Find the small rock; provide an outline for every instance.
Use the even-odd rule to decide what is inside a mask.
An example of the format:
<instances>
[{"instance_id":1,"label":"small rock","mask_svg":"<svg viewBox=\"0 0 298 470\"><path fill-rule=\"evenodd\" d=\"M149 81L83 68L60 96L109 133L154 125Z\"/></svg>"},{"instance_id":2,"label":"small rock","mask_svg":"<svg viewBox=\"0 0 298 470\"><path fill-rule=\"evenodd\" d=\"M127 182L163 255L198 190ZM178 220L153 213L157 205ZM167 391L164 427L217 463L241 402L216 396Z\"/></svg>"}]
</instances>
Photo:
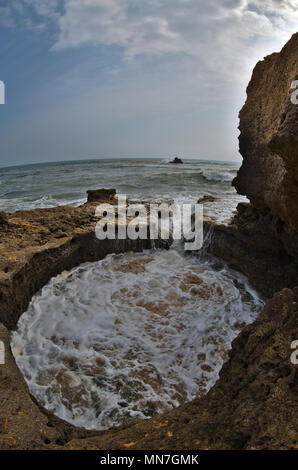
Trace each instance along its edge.
<instances>
[{"instance_id":1,"label":"small rock","mask_svg":"<svg viewBox=\"0 0 298 470\"><path fill-rule=\"evenodd\" d=\"M101 188L103 189L93 190L89 190L87 191L88 197L88 202L105 201L114 199L116 195L116 190L114 189L107 189Z\"/></svg>"},{"instance_id":2,"label":"small rock","mask_svg":"<svg viewBox=\"0 0 298 470\"><path fill-rule=\"evenodd\" d=\"M183 162L180 158L176 157L175 156L174 160L173 160L169 163L174 164L182 164Z\"/></svg>"},{"instance_id":3,"label":"small rock","mask_svg":"<svg viewBox=\"0 0 298 470\"><path fill-rule=\"evenodd\" d=\"M211 202L214 202L219 199L218 198L210 195L205 195L197 201L197 204L199 204Z\"/></svg>"}]
</instances>

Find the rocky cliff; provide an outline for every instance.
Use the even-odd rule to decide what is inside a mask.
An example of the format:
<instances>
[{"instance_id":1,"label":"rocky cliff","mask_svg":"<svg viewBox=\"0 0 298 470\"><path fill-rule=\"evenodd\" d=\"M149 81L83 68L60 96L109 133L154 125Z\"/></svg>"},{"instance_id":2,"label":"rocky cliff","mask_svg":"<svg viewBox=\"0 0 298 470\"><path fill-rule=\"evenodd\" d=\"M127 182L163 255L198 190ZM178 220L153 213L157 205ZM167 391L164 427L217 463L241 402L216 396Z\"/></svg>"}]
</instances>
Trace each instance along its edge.
<instances>
[{"instance_id":1,"label":"rocky cliff","mask_svg":"<svg viewBox=\"0 0 298 470\"><path fill-rule=\"evenodd\" d=\"M298 33L296 33L280 52L270 55L256 65L250 82L247 89L247 100L240 114L240 152L243 157L243 163L234 182L235 187L239 193L247 196L255 208L268 208L272 214L280 219L281 225L285 224L286 230L292 234L298 230L298 92L294 92L298 87L298 65Z\"/></svg>"},{"instance_id":2,"label":"rocky cliff","mask_svg":"<svg viewBox=\"0 0 298 470\"><path fill-rule=\"evenodd\" d=\"M247 100L240 113L240 127L239 148L243 158L243 163L233 183L238 193L249 197L250 204L239 204L236 216L229 227L215 227L214 236L211 243L210 251L232 263L235 268L245 273L253 284L267 297L281 288L298 286L298 71L298 33L296 33L279 53L272 54L256 65L247 89Z\"/></svg>"}]
</instances>

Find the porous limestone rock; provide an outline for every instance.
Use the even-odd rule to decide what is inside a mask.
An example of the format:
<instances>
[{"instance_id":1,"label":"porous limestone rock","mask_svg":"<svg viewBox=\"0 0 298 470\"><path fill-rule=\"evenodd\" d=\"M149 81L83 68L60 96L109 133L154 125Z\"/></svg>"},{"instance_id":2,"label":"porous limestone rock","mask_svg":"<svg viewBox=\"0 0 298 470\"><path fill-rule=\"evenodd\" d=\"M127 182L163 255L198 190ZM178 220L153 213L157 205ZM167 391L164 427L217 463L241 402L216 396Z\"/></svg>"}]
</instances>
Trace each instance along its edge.
<instances>
[{"instance_id":1,"label":"porous limestone rock","mask_svg":"<svg viewBox=\"0 0 298 470\"><path fill-rule=\"evenodd\" d=\"M285 224L289 232L298 232L298 105L297 94L298 82L294 83L298 78L298 34L296 32L280 52L268 56L257 64L247 89L247 100L240 113L240 152L243 157L243 163L233 183L239 193L247 196L256 208L267 208Z\"/></svg>"}]
</instances>

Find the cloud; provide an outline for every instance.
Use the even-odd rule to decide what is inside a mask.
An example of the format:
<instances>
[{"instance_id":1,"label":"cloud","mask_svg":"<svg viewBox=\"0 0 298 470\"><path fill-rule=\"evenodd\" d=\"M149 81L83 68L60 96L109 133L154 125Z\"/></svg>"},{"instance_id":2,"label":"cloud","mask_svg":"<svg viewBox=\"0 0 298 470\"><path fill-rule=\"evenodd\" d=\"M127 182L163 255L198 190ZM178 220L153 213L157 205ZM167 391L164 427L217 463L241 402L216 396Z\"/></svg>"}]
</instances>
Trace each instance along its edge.
<instances>
[{"instance_id":1,"label":"cloud","mask_svg":"<svg viewBox=\"0 0 298 470\"><path fill-rule=\"evenodd\" d=\"M7 28L18 28L23 27L31 29L42 29L45 25L51 21L57 21L61 13L61 9L59 10L59 0L11 0L7 1L7 5L3 6L0 5L0 23Z\"/></svg>"},{"instance_id":2,"label":"cloud","mask_svg":"<svg viewBox=\"0 0 298 470\"><path fill-rule=\"evenodd\" d=\"M140 57L179 57L180 63L191 61L196 64L193 68L193 72L201 80L208 81L211 74L217 74L220 81L229 82L247 75L248 71L258 59L282 45L296 29L298 18L298 0L215 0L211 2L191 0L66 0L64 13L58 19L58 38L53 47L54 51L88 45L114 45L122 47L124 59L134 60Z\"/></svg>"},{"instance_id":3,"label":"cloud","mask_svg":"<svg viewBox=\"0 0 298 470\"><path fill-rule=\"evenodd\" d=\"M215 0L211 2L204 2L196 0L145 0L141 2L134 0L66 0L65 11L58 20L60 33L54 48L59 49L89 44L102 44L109 45L114 44L123 47L125 55L131 57L143 54L157 54L182 53L194 56L198 55L200 46L215 42L219 44L216 35L222 39L224 35L240 41L252 38L265 37L271 34L279 34L293 29L298 20L298 0Z\"/></svg>"},{"instance_id":4,"label":"cloud","mask_svg":"<svg viewBox=\"0 0 298 470\"><path fill-rule=\"evenodd\" d=\"M23 0L24 6L31 6L39 16L44 16L48 18L57 18L58 16L57 8L59 3L58 0Z\"/></svg>"},{"instance_id":5,"label":"cloud","mask_svg":"<svg viewBox=\"0 0 298 470\"><path fill-rule=\"evenodd\" d=\"M140 7L136 2L129 0L87 0L83 3L79 0L71 0L66 3L66 10L64 15L59 18L60 35L55 47L60 48L72 47L88 43L93 44L104 44L108 45L115 44L123 47L126 55L132 57L139 54L162 54L181 51L186 47L181 44L183 40L179 31L172 28L170 21L173 14L173 5L166 16L160 1L144 2Z\"/></svg>"},{"instance_id":6,"label":"cloud","mask_svg":"<svg viewBox=\"0 0 298 470\"><path fill-rule=\"evenodd\" d=\"M0 6L0 24L7 28L11 28L14 26L14 22L11 13L11 8L7 6Z\"/></svg>"},{"instance_id":7,"label":"cloud","mask_svg":"<svg viewBox=\"0 0 298 470\"><path fill-rule=\"evenodd\" d=\"M162 58L178 58L182 67L188 61L194 63L193 71L199 79L207 81L211 74L217 73L225 83L239 77L247 76L247 72L259 58L280 47L297 28L298 16L298 0L215 0L208 2L201 0L45 0L11 0L9 7L2 8L2 22L11 27L17 16L21 16L27 27L42 28L49 22L54 22L56 36L52 49L56 51L88 45L95 46L117 46L122 49L124 59L131 62L141 57Z\"/></svg>"}]
</instances>

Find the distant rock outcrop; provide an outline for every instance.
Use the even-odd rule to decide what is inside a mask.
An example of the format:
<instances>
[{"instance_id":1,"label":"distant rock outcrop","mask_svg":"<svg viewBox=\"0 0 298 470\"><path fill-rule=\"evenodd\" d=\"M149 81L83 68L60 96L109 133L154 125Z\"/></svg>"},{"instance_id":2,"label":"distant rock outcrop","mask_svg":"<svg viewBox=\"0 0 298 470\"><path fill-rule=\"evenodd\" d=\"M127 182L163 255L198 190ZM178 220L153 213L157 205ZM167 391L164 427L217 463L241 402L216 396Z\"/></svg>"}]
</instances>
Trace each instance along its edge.
<instances>
[{"instance_id":1,"label":"distant rock outcrop","mask_svg":"<svg viewBox=\"0 0 298 470\"><path fill-rule=\"evenodd\" d=\"M183 162L180 158L176 157L175 156L174 160L173 160L169 163L174 164L183 164Z\"/></svg>"}]
</instances>

